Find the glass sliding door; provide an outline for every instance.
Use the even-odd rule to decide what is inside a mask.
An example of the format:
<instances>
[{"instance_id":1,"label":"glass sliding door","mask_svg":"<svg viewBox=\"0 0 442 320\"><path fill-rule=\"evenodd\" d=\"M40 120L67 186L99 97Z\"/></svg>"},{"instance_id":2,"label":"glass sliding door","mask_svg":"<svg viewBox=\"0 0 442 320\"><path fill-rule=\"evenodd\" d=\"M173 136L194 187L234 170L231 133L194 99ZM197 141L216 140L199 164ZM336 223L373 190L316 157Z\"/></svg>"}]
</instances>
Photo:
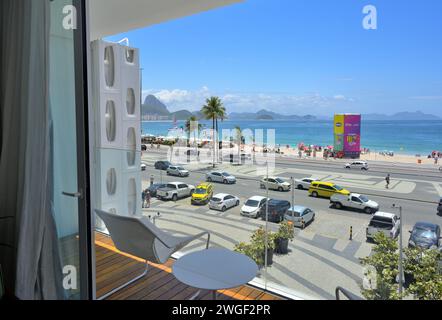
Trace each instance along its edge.
<instances>
[{"instance_id":1,"label":"glass sliding door","mask_svg":"<svg viewBox=\"0 0 442 320\"><path fill-rule=\"evenodd\" d=\"M63 281L64 299L79 299L90 298L89 280L90 248L89 223L89 214L87 210L87 189L88 181L86 161L87 147L86 122L84 109L86 92L85 87L84 55L85 43L83 20L84 1L62 0L53 0L50 5L50 36L49 40L50 64L50 87L49 91L50 99L52 162L53 198L54 216L57 231L60 263L63 271Z\"/></svg>"}]
</instances>

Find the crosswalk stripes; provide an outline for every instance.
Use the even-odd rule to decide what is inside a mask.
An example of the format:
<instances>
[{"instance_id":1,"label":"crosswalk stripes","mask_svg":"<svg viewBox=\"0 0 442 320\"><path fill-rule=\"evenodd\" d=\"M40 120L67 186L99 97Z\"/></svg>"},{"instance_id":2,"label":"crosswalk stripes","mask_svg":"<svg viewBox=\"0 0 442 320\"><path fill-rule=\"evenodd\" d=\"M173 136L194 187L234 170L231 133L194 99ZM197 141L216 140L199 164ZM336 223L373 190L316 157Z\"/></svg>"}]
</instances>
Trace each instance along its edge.
<instances>
[{"instance_id":1,"label":"crosswalk stripes","mask_svg":"<svg viewBox=\"0 0 442 320\"><path fill-rule=\"evenodd\" d=\"M345 250L345 249L351 241L343 239L338 239L334 245L333 248L334 250L339 251L341 252Z\"/></svg>"}]
</instances>

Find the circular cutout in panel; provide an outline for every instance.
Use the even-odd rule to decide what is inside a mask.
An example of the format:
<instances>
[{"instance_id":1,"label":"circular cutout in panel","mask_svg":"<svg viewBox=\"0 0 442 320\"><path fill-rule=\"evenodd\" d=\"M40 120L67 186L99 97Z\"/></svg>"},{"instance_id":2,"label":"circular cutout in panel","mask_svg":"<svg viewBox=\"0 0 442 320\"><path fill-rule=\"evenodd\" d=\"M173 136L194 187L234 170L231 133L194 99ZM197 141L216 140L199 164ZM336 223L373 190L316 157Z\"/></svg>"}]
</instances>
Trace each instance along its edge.
<instances>
[{"instance_id":1,"label":"circular cutout in panel","mask_svg":"<svg viewBox=\"0 0 442 320\"><path fill-rule=\"evenodd\" d=\"M127 165L131 167L135 165L136 151L136 135L134 127L130 127L127 132L127 150L129 150L127 153Z\"/></svg>"},{"instance_id":2,"label":"circular cutout in panel","mask_svg":"<svg viewBox=\"0 0 442 320\"><path fill-rule=\"evenodd\" d=\"M108 170L106 180L106 184L107 192L109 196L115 195L116 191L117 184L116 171L114 168L110 168L112 169Z\"/></svg>"},{"instance_id":3,"label":"circular cutout in panel","mask_svg":"<svg viewBox=\"0 0 442 320\"><path fill-rule=\"evenodd\" d=\"M105 122L106 130L106 134L108 142L112 142L115 141L116 135L116 119L115 104L113 101L109 100L106 104Z\"/></svg>"},{"instance_id":4,"label":"circular cutout in panel","mask_svg":"<svg viewBox=\"0 0 442 320\"><path fill-rule=\"evenodd\" d=\"M134 63L134 61L135 51L132 49L126 49L126 61L129 63Z\"/></svg>"},{"instance_id":5,"label":"circular cutout in panel","mask_svg":"<svg viewBox=\"0 0 442 320\"><path fill-rule=\"evenodd\" d=\"M110 88L114 86L115 78L115 60L114 51L112 46L109 46L105 48L104 53L104 73L106 85Z\"/></svg>"},{"instance_id":6,"label":"circular cutout in panel","mask_svg":"<svg viewBox=\"0 0 442 320\"><path fill-rule=\"evenodd\" d=\"M136 183L134 178L130 178L128 182L128 213L131 215L135 215L136 213L136 206L137 196Z\"/></svg>"},{"instance_id":7,"label":"circular cutout in panel","mask_svg":"<svg viewBox=\"0 0 442 320\"><path fill-rule=\"evenodd\" d=\"M135 94L134 89L130 88L127 89L126 101L126 105L127 113L130 115L134 115L135 113Z\"/></svg>"}]
</instances>

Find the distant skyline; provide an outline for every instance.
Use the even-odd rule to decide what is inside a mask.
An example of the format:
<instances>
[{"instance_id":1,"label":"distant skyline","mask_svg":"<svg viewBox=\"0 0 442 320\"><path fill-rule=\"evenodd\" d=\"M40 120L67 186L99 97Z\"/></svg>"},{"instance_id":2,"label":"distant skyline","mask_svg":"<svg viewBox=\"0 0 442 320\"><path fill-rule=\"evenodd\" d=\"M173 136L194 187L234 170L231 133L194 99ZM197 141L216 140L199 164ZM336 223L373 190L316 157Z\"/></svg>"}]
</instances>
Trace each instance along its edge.
<instances>
[{"instance_id":1,"label":"distant skyline","mask_svg":"<svg viewBox=\"0 0 442 320\"><path fill-rule=\"evenodd\" d=\"M131 46L141 48L141 65L143 69L143 99L148 94L153 94L166 104L171 111L186 109L193 111L200 109L206 98L212 95L220 96L229 112L247 112L265 109L284 114L310 114L318 116L328 116L336 112L376 113L389 114L405 111L411 112L419 111L442 117L442 40L440 42L442 1L438 0L405 1L393 0L364 1L360 0L327 1L319 0L301 1L281 0L248 0L242 3L172 21L108 38L114 42L128 36ZM362 8L368 4L375 5L378 11L378 30L366 30L362 28Z\"/></svg>"}]
</instances>

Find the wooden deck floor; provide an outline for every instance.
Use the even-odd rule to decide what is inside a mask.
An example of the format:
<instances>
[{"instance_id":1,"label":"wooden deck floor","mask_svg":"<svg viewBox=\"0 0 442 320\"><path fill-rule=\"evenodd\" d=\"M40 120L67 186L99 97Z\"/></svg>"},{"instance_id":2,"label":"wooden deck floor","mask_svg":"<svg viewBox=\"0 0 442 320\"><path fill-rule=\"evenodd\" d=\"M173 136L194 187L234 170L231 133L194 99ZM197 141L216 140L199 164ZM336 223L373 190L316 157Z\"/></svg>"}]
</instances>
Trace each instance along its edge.
<instances>
[{"instance_id":1,"label":"wooden deck floor","mask_svg":"<svg viewBox=\"0 0 442 320\"><path fill-rule=\"evenodd\" d=\"M122 253L115 248L111 239L100 233L96 233L95 245L96 251L96 267L97 297L101 296L131 279L144 271L145 266L142 259ZM171 267L174 260L170 260L164 265L150 264L149 271L146 276L131 285L109 297L108 300L186 300L193 296L198 290L181 283L172 275ZM218 292L218 300L281 300L282 298L276 296L248 286L242 286L228 290L222 290ZM197 299L204 300L212 300L212 294L208 291L203 291Z\"/></svg>"}]
</instances>

